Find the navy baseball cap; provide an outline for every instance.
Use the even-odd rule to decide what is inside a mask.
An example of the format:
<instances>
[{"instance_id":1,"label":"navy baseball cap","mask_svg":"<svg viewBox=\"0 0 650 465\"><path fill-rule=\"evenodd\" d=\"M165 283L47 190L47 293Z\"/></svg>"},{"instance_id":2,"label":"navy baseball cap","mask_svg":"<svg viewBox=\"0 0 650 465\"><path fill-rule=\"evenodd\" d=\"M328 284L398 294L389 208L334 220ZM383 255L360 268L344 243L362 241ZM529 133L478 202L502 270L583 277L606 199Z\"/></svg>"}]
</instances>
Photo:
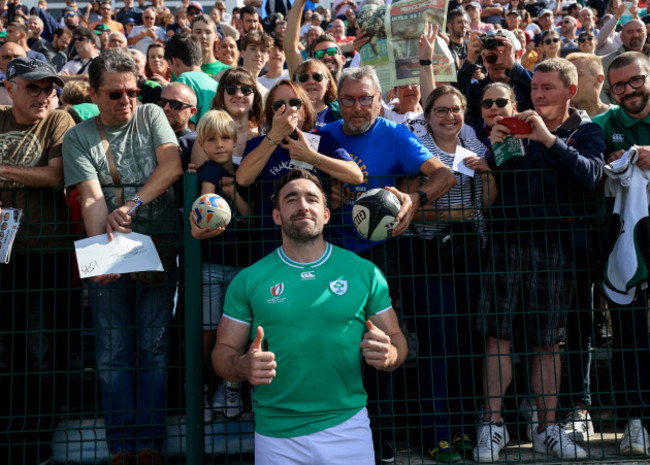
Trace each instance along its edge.
<instances>
[{"instance_id":1,"label":"navy baseball cap","mask_svg":"<svg viewBox=\"0 0 650 465\"><path fill-rule=\"evenodd\" d=\"M57 84L62 87L65 85L64 81L59 77L55 69L50 65L34 58L24 57L18 57L9 62L6 69L6 76L8 81L15 77L20 77L28 81L35 81L50 78Z\"/></svg>"}]
</instances>

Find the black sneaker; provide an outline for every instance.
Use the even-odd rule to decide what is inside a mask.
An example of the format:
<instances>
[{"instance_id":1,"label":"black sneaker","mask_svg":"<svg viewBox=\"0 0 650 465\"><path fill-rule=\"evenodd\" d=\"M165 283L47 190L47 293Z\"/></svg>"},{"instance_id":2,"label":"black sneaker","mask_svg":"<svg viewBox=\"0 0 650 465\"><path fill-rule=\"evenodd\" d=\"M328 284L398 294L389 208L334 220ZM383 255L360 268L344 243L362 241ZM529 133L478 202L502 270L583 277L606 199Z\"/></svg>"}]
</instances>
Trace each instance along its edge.
<instances>
[{"instance_id":1,"label":"black sneaker","mask_svg":"<svg viewBox=\"0 0 650 465\"><path fill-rule=\"evenodd\" d=\"M392 440L385 439L382 441L381 452L381 463L394 463L395 459L394 444Z\"/></svg>"}]
</instances>

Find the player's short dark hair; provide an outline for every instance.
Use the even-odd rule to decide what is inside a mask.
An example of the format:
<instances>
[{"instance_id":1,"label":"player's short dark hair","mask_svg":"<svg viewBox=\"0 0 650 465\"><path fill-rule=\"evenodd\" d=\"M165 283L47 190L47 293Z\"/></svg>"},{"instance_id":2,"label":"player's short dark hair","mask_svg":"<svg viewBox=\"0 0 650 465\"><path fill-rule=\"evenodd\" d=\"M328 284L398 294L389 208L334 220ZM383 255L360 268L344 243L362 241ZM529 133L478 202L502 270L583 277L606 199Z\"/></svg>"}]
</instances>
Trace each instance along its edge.
<instances>
[{"instance_id":1,"label":"player's short dark hair","mask_svg":"<svg viewBox=\"0 0 650 465\"><path fill-rule=\"evenodd\" d=\"M638 52L624 52L615 58L610 65L607 71L608 76L611 71L636 63L638 63L645 72L650 71L650 60L645 54Z\"/></svg>"},{"instance_id":2,"label":"player's short dark hair","mask_svg":"<svg viewBox=\"0 0 650 465\"><path fill-rule=\"evenodd\" d=\"M165 45L165 51L164 55L166 60L171 62L173 57L180 59L183 64L187 66L202 65L202 52L199 40L189 33L181 33L179 34L175 34L169 38Z\"/></svg>"},{"instance_id":3,"label":"player's short dark hair","mask_svg":"<svg viewBox=\"0 0 650 465\"><path fill-rule=\"evenodd\" d=\"M464 10L461 8L456 8L448 12L447 17L447 24L453 23L454 20L458 17L462 17L466 14Z\"/></svg>"},{"instance_id":4,"label":"player's short dark hair","mask_svg":"<svg viewBox=\"0 0 650 465\"><path fill-rule=\"evenodd\" d=\"M303 179L309 180L315 184L321 193L324 205L327 206L327 197L320 179L312 173L301 168L294 168L286 174L278 181L273 199L275 209L279 209L279 195L282 189L289 183L296 180Z\"/></svg>"},{"instance_id":5,"label":"player's short dark hair","mask_svg":"<svg viewBox=\"0 0 650 465\"><path fill-rule=\"evenodd\" d=\"M253 15L257 14L257 11L255 7L249 5L241 8L239 12L240 12L240 16L243 21L243 16L246 14Z\"/></svg>"}]
</instances>

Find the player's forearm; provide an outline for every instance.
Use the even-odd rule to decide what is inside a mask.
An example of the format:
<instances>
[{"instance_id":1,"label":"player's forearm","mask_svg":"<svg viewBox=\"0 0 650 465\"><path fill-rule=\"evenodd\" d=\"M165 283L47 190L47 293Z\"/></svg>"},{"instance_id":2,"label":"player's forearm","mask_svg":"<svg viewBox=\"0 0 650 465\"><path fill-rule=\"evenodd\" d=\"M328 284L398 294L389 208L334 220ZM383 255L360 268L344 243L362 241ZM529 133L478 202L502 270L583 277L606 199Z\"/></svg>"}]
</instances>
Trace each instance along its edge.
<instances>
[{"instance_id":1,"label":"player's forearm","mask_svg":"<svg viewBox=\"0 0 650 465\"><path fill-rule=\"evenodd\" d=\"M244 362L245 354L243 354L235 348L217 341L211 355L214 370L217 375L231 382L240 382L246 380L247 377L243 362Z\"/></svg>"},{"instance_id":2,"label":"player's forearm","mask_svg":"<svg viewBox=\"0 0 650 465\"><path fill-rule=\"evenodd\" d=\"M408 350L408 346L405 338L402 332L401 332L390 335L391 341L391 346L389 356L389 361L387 365L384 369L384 371L393 371L400 367L403 363L406 358Z\"/></svg>"}]
</instances>

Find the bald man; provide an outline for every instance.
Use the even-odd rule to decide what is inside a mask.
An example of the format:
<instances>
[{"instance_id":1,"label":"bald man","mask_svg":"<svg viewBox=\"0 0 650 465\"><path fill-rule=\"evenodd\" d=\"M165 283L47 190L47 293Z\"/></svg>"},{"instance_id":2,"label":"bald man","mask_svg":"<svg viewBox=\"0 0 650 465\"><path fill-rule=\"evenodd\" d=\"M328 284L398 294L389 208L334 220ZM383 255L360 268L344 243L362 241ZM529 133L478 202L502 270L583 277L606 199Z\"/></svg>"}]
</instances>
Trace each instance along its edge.
<instances>
[{"instance_id":1,"label":"bald man","mask_svg":"<svg viewBox=\"0 0 650 465\"><path fill-rule=\"evenodd\" d=\"M188 124L190 119L196 112L197 98L193 90L185 84L178 82L173 82L162 91L161 97L158 102L165 114L171 126L175 133L181 148L181 159L183 170L186 171L191 157L191 153L194 142L196 139L196 132L190 129Z\"/></svg>"}]
</instances>

